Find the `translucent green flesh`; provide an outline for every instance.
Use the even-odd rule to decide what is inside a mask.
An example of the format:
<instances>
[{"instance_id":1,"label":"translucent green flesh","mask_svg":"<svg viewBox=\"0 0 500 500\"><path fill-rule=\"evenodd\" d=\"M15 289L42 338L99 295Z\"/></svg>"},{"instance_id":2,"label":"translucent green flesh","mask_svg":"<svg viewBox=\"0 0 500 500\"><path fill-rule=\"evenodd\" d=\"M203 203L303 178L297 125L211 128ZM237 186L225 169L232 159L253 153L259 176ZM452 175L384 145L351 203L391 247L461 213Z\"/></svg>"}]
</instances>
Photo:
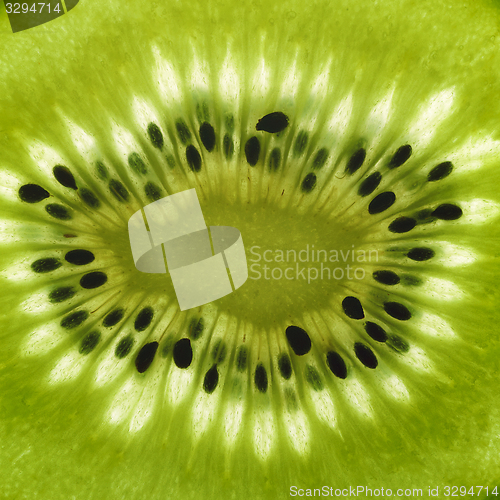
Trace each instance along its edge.
<instances>
[{"instance_id":1,"label":"translucent green flesh","mask_svg":"<svg viewBox=\"0 0 500 500\"><path fill-rule=\"evenodd\" d=\"M382 8L359 2L332 2L310 8L288 3L249 7L218 2L168 6L111 5L109 12L83 1L71 14L39 28L5 37L0 62L0 146L1 313L2 466L6 498L201 498L286 498L292 485L303 488L363 486L393 488L488 484L499 475L498 321L498 102L497 12L486 5L390 2ZM166 195L196 186L207 224L235 226L241 231L249 260L251 247L302 251L307 244L326 250L376 249L380 261L361 265L368 275L363 280L250 280L237 292L197 310L179 314L171 283L166 276L142 275L135 270L128 248L127 219L149 201L143 188L149 180ZM138 308L153 305L159 325L136 336L135 353L144 342L186 336L192 317L205 319L205 336L193 343L195 360L184 380L170 358L156 357L151 369L139 377L131 355L120 364L112 354L116 344L132 327ZM29 271L32 261L51 255L61 258L70 248L92 249L97 260L87 268L106 270L110 283L94 292L77 287L84 270L67 266L43 276ZM96 326L116 304L127 309L126 325L103 331L103 341L87 358L77 353L89 323L71 333L61 330L59 321L73 310L88 309ZM457 203L465 213L458 221L437 221L398 236L386 230L394 218L442 203ZM340 303L347 294L359 297L367 317L410 343L405 355L367 338L362 322L347 318ZM248 167L242 150L260 117L279 109L292 119L287 131L278 137L262 134L262 157L256 168ZM283 331L292 323L308 329L314 349L302 359L291 353L294 376L285 383L277 372L276 353L290 350ZM101 210L86 209L77 194L55 182L52 167L64 163L102 202ZM200 174L189 173L173 123L181 116L188 124L204 160ZM216 392L208 396L201 389L214 344L222 337L228 350ZM215 153L205 152L196 135L200 103L205 103L218 140ZM120 179L132 195L126 204L115 200L93 166L98 159L106 164L111 178ZM326 145L331 153L311 194L299 189L317 151ZM420 278L422 285L389 287L376 283L370 274L380 268ZM19 201L18 187L33 182L44 186L54 197L32 206ZM346 381L333 377L324 360L329 349L339 350L349 364ZM369 215L367 207L374 195L389 189L398 201L381 215ZM396 299L413 310L412 320L403 323L384 314L381 303ZM384 180L373 196L361 198L356 194L360 179L378 169ZM374 371L363 366L352 352L356 340L371 346L380 364ZM390 172L383 168L396 148L411 143L414 155L403 166ZM71 207L76 216L70 222L57 222L43 210L48 200ZM349 156L360 145L368 150L364 166L352 177L343 174ZM234 367L236 348L246 340L253 369L242 376ZM46 298L55 285L76 286L78 293L68 301L51 305ZM452 161L455 168L449 177L433 184L424 181L429 171L441 161ZM222 155L228 113L234 117L235 154L229 162ZM252 373L259 359L267 367L270 387L264 396L256 391ZM428 262L413 262L403 254L414 246L431 246L437 255ZM149 121L162 128L166 143L161 153L151 145L146 132ZM293 153L294 140L303 128L311 133L307 152L298 160ZM139 152L146 161L149 173L137 176L126 163L131 152ZM268 157L275 146L282 151L282 168L270 174ZM307 382L308 365L317 369L324 388L315 392ZM169 168L166 153L174 155L177 167ZM271 266L284 271L289 264L273 261Z\"/></svg>"}]
</instances>

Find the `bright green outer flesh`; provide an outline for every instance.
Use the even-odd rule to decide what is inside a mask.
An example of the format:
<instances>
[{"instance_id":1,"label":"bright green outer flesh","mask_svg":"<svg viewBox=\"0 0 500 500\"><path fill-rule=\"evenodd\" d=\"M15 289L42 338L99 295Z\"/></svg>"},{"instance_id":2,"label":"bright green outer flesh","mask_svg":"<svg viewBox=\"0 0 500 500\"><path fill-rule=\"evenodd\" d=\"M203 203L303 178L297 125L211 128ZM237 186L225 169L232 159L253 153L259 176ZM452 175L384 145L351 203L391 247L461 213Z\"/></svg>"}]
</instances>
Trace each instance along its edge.
<instances>
[{"instance_id":1,"label":"bright green outer flesh","mask_svg":"<svg viewBox=\"0 0 500 500\"><path fill-rule=\"evenodd\" d=\"M0 411L2 495L11 498L286 498L292 485L304 488L367 486L374 488L426 488L440 485L491 486L500 475L500 425L498 313L499 184L500 136L498 126L500 85L499 14L493 4L476 2L340 2L321 2L305 7L302 2L178 2L152 4L112 2L108 5L82 0L71 13L45 26L1 38L0 73L0 229L4 243L0 252L1 289ZM214 96L223 109L210 108L220 122L228 110L242 118L234 124L242 139L249 136L257 119L277 107L304 124L317 113L325 120L352 91L354 101L343 146L347 147L352 129L375 143L373 155L408 142L421 154L420 164L412 164L416 175L453 156L454 175L421 198L431 203L446 198L473 208L457 223L445 227L437 238L470 250L475 262L453 267L430 265L430 275L451 281L462 291L444 302L424 293L401 295L448 322L455 337L408 335L438 368L427 373L399 362L392 367L406 384L410 395L408 403L395 402L380 389L375 375L359 375L372 398L372 417L362 417L351 408L335 405L337 426L333 429L312 415L308 452L295 451L281 431L267 460L257 458L250 429L230 448L223 445L223 431L214 430L194 440L189 422L195 394L171 414L157 407L153 418L137 434L127 432L127 425L110 426L102 418L119 388L116 382L95 390L86 378L50 387L45 380L63 351L28 357L22 353L28 334L51 317L50 309L34 314L25 307L35 280L10 279L8 270L26 262L50 240L61 250L67 242L45 222L43 208L23 205L16 196L20 184L37 181L69 204L77 202L50 175L51 165L31 156L27 146L35 140L51 147L91 187L99 183L87 167L99 151L125 177L128 167L113 146L112 127L123 127L161 165L145 136L141 116L133 114L133 99L145 100L161 122L195 114L195 99ZM268 237L256 226L252 215L268 205L257 193L261 187L246 181L233 164L230 187L217 183L217 175L172 179L165 191L176 192L196 184L207 223L238 226L248 247ZM201 311L206 315L242 308L238 314L256 330L307 317L310 289L298 286L281 292L263 285L257 298L255 283ZM126 219L146 201L135 176L129 178L138 198L108 221L100 217L78 220L82 233L95 233L101 223L112 236L87 237L88 245L107 245L116 254L127 244ZM292 211L297 217L284 220L283 245L320 233L327 223L305 223L307 230L297 221L317 210L306 198L295 208L278 199L273 205L279 214ZM159 93L154 77L153 45L178 75L183 99ZM216 78L228 60L238 76L241 97L232 104ZM369 112L394 88L392 111L385 123L367 120ZM209 84L198 87L190 82L195 58L209 69ZM437 95L436 113L420 126L414 126L428 102ZM413 177L396 172L389 185L411 190ZM81 139L80 128L95 138L95 149L74 143L69 132ZM297 183L286 178L270 180L271 196ZM268 90L255 77L263 59L269 71ZM283 92L281 86L295 62L296 77ZM158 292L158 282L149 277L145 291ZM317 138L319 144L338 134L336 129ZM254 397L255 413L263 412L264 403ZM423 138L442 117L435 136ZM360 231L352 231L352 241L358 243ZM350 222L355 227L363 222L361 217ZM287 293L291 301L280 307ZM334 194L323 203L334 204Z\"/></svg>"}]
</instances>

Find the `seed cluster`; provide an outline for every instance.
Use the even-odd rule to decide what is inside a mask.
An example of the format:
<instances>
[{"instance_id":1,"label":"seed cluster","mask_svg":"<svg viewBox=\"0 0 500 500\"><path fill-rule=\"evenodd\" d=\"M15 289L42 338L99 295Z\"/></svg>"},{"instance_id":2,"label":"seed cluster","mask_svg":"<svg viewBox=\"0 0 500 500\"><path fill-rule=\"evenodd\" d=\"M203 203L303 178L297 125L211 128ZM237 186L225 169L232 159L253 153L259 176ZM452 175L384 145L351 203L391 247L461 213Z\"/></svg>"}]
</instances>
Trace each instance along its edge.
<instances>
[{"instance_id":1,"label":"seed cluster","mask_svg":"<svg viewBox=\"0 0 500 500\"><path fill-rule=\"evenodd\" d=\"M243 338L232 344L229 331L226 337L212 339L213 332L202 310L196 315L186 314L179 327L162 331L155 326L165 311L146 300L133 308L123 300L107 308L92 310L84 302L91 292L97 293L115 286L98 250L84 248L78 244L63 253L51 252L31 262L31 271L39 276L54 276L48 296L49 303L56 307L77 299L82 299L61 317L58 326L78 340L78 354L90 360L98 352L108 351L116 363L131 363L135 376L146 382L153 366L170 361L176 373L201 373L196 383L199 393L211 398L226 387L226 367L230 362L236 376L246 375L255 397L267 398L275 386L286 385L283 391L288 407L295 411L299 408L301 395L292 385L297 381L314 394L348 382L360 372L367 373L380 367L387 352L400 356L411 352L410 343L397 333L397 322L414 321L420 311L406 299L391 297L392 290L421 285L422 279L414 274L380 267L371 273L374 286L385 293L371 298L354 290L339 292L332 306L354 334L347 348L337 343L335 332L329 332L322 338L302 320L291 321L279 331L280 347L271 350L268 359L256 355L252 339ZM406 235L422 225L458 220L464 214L459 204L447 202L410 210L401 206L401 196L396 185L376 191L398 169L402 169L414 154L411 144L402 144L377 165L377 172L367 166L371 160L368 144L359 141L341 155L342 178L352 183L355 202L362 205L364 217L393 236ZM316 137L306 130L297 130L289 152L282 146L273 145L266 151L269 135L279 138L294 130L293 119L279 110L262 117L240 147L240 167L256 172L261 165L266 175L277 177L285 169L286 158L303 161L305 168L297 182L297 195L311 200L324 181L322 176L336 160L331 145L311 146ZM208 110L200 107L199 112L199 127L192 128L183 118L177 118L166 134L158 123L150 121L143 132L154 152L162 155L167 170L182 168L195 177L206 168L206 158L219 152L228 161L236 154L234 117L227 116L220 132L211 124ZM70 224L75 217L76 208L62 203L48 181L46 186L30 183L19 186L18 193L21 202L31 205L41 204L50 218ZM152 175L151 159L138 148L125 154L124 167L149 202L161 199L169 190ZM57 163L52 170L53 180L82 201L82 208L102 212L104 199L66 166ZM111 171L104 160L95 163L95 173L114 200L124 207L134 200L136 190L132 184ZM407 262L419 263L433 259L439 250L431 245L406 244L405 240L397 250ZM433 166L422 182L434 183L451 176L454 166L449 160ZM182 154L170 154L169 143L173 135ZM64 232L65 238L78 237L76 225L74 233ZM202 344L208 339L209 350L205 351Z\"/></svg>"}]
</instances>

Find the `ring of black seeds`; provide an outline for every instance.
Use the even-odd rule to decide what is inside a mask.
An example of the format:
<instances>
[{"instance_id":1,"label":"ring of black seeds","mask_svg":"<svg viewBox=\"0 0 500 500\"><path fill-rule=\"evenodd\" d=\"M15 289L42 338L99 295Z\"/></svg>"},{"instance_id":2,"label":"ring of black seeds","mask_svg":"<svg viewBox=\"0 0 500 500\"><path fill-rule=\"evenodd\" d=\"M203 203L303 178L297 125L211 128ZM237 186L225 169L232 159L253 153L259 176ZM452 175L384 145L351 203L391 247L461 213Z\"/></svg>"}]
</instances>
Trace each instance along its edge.
<instances>
[{"instance_id":1,"label":"ring of black seeds","mask_svg":"<svg viewBox=\"0 0 500 500\"><path fill-rule=\"evenodd\" d=\"M302 375L313 391L323 390L322 374L311 364L297 361L293 356L305 356L312 348L311 336L302 328L291 324L284 333L293 357L283 351L276 359L279 372L283 380L290 380L294 371ZM200 125L198 133L202 148L198 149L192 142L192 133L182 118L175 123L178 138L185 148L185 157L191 172L201 172L203 148L210 154L218 144L214 127L210 124L208 106L197 104L197 114ZM376 369L379 363L375 351L389 347L399 353L406 353L410 347L402 337L391 333L374 321L365 321L364 329L368 337L378 343L374 349L362 342L353 342L354 357L366 368ZM204 317L191 318L183 333L189 337L174 341L178 336L170 331L159 352L163 358L171 352L176 368L185 369L191 366L194 356L192 343L200 338L204 331ZM437 221L451 221L459 219L464 213L459 206L451 203L444 203L436 207L420 210L409 216L397 216L386 226L390 232L397 234L407 233L418 225ZM102 202L89 188L79 186L70 169L60 164L53 167L53 175L60 185L78 192L80 199L90 208L98 209ZM227 359L227 346L221 338L213 343L210 354L212 366L205 371L202 388L208 395L215 391L219 382L219 366ZM382 286L417 285L423 282L420 278L407 274L399 275L389 270L376 270L371 276ZM272 112L260 119L256 126L256 131L278 134L289 125L289 118L282 112ZM144 374L153 363L159 348L159 341L148 341L135 354L135 366L138 373ZM330 349L323 360L333 376L340 382L348 376L348 366L339 352ZM370 215L381 214L396 202L396 194L390 190L374 195L368 205ZM37 184L24 184L18 191L20 199L27 203L37 203L49 197L49 192ZM254 168L260 159L263 142L261 133L246 140L244 151L247 163ZM311 146L312 153L305 164L309 170L320 171L328 161L330 150L320 144ZM359 147L350 151L344 172L351 177L358 172L366 161L366 148ZM397 321L406 321L412 318L412 312L403 303L387 300L382 305L386 314ZM89 355L101 341L101 331L84 328L79 349L80 354ZM348 296L342 300L343 313L350 319L360 320L365 318L365 312L359 298ZM65 254L64 259L70 265L85 266L95 261L94 253L84 249L72 249ZM84 324L91 314L85 310L78 310L65 315L60 321L60 326L66 330L74 330ZM258 392L264 394L268 391L270 375L263 362L257 362L253 374L253 383ZM365 198L375 192L382 180L382 174L375 171L359 182L358 195ZM30 267L35 273L42 274L54 271L64 264L59 258L46 256L33 262ZM408 144L399 147L385 164L389 170L402 167L412 155L412 147ZM85 289L98 288L107 282L108 276L100 271L90 271L81 277L80 286ZM228 160L234 155L234 143L231 135L234 131L234 117L226 117L226 132L222 139L222 152ZM149 328L154 316L154 309L149 306L141 309L135 317L134 326L136 332L142 332ZM240 345L235 354L236 371L243 373L248 369L251 378L250 351L246 345ZM427 175L427 182L436 182L449 176L453 169L452 162L446 161L435 166ZM75 297L77 290L74 286L61 286L50 291L49 300L55 304ZM125 316L125 308L115 307L102 318L101 330L118 325ZM129 168L139 176L148 174L148 166L139 153L131 152L127 159ZM159 126L152 122L147 125L147 135L153 147L161 151L164 146L164 136ZM59 220L69 220L73 217L71 209L57 203L45 205L46 213ZM116 344L115 356L120 359L129 355L137 340L130 333ZM116 201L125 202L131 197L124 185L118 179L110 179L108 186ZM424 261L434 257L435 251L424 246L408 249L405 256L415 261ZM294 157L300 157L307 150L309 135L302 129L296 137L292 147ZM275 146L269 153L267 167L270 173L276 172L281 168L282 150ZM163 197L162 189L151 181L144 180L144 193L151 202ZM303 178L300 186L302 193L310 193L316 186L318 179L315 173L309 172ZM288 386L284 392L288 405L297 407L297 394ZM95 166L98 177L107 182L108 172L103 162L97 162ZM164 153L164 157L171 168L175 167L175 157ZM351 351L346 357L356 363ZM376 287L381 290L388 295L387 288Z\"/></svg>"}]
</instances>

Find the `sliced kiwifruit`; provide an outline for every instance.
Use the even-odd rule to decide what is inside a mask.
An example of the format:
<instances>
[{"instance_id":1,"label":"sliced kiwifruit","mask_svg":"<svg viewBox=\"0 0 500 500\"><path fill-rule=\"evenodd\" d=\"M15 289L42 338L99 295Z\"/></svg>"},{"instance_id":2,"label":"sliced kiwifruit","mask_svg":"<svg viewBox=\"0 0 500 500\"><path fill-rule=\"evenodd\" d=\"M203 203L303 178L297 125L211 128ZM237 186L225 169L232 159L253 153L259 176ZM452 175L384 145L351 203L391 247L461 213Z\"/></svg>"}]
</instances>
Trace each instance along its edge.
<instances>
[{"instance_id":1,"label":"sliced kiwifruit","mask_svg":"<svg viewBox=\"0 0 500 500\"><path fill-rule=\"evenodd\" d=\"M212 0L200 2L85 2L53 22L3 38L0 60L0 224L2 447L2 493L9 498L286 498L300 489L362 487L396 489L492 484L499 470L498 263L500 182L498 10L487 2L401 1L266 2L262 5ZM234 226L241 231L250 268L249 280L235 292L212 303L181 313L169 276L136 271L126 230L129 217L154 200L195 187L208 225ZM330 275L320 276L322 252L327 250ZM309 262L283 262L287 254L309 255Z\"/></svg>"}]
</instances>

